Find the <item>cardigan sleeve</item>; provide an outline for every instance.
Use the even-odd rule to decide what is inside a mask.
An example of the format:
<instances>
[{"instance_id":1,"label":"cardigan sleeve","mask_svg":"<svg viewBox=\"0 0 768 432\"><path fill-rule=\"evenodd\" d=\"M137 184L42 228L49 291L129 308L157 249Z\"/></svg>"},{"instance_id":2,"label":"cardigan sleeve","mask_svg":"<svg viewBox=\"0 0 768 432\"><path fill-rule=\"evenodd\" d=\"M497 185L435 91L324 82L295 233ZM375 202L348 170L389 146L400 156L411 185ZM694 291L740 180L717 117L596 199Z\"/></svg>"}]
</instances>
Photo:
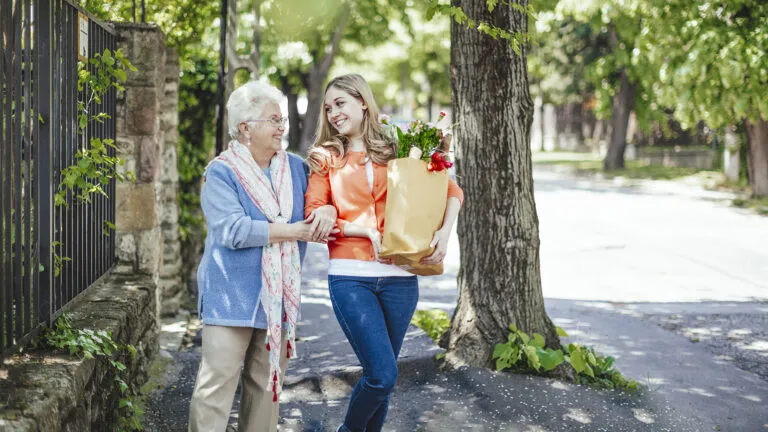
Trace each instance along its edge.
<instances>
[{"instance_id":1,"label":"cardigan sleeve","mask_svg":"<svg viewBox=\"0 0 768 432\"><path fill-rule=\"evenodd\" d=\"M256 247L262 247L269 243L269 221L252 220L246 213L239 199L234 180L227 175L224 167L212 166L206 173L201 195L201 205L206 218L209 233L212 237L214 242L230 249L236 249Z\"/></svg>"}]
</instances>

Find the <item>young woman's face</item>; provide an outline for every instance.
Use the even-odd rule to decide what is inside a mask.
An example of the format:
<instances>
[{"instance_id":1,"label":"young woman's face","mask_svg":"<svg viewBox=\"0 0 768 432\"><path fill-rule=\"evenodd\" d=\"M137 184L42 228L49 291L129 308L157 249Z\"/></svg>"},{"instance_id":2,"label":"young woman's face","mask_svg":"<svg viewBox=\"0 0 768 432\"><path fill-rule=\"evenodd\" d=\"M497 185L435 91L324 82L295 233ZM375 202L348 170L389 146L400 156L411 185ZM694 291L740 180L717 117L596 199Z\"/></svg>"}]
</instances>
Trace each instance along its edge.
<instances>
[{"instance_id":1,"label":"young woman's face","mask_svg":"<svg viewBox=\"0 0 768 432\"><path fill-rule=\"evenodd\" d=\"M339 134L351 137L358 136L362 130L362 124L364 117L364 113L367 108L365 104L342 90L332 87L327 90L325 97L324 107L327 118L332 128L336 130Z\"/></svg>"}]
</instances>

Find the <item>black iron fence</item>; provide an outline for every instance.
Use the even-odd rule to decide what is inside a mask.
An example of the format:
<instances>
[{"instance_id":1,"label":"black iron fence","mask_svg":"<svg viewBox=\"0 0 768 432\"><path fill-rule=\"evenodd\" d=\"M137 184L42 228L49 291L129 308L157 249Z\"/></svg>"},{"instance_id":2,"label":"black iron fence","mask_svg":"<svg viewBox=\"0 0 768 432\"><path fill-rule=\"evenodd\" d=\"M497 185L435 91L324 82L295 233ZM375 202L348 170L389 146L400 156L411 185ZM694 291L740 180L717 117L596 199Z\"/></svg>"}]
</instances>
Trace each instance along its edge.
<instances>
[{"instance_id":1,"label":"black iron fence","mask_svg":"<svg viewBox=\"0 0 768 432\"><path fill-rule=\"evenodd\" d=\"M89 111L107 113L111 118L102 123L90 122L82 132L78 130L78 102L86 94L78 89L78 58L86 47L89 55L115 49L115 32L109 26L96 21L66 0L0 0L0 46L2 54L0 61L0 289L0 358L15 347L21 346L75 297L111 268L115 259L114 237L102 233L106 221L114 222L115 200L96 195L89 204L75 200L69 192L66 197L67 206L53 204L61 179L61 170L77 162L74 154L88 146L91 138L115 138L116 92L111 90ZM113 180L104 190L114 198L115 185Z\"/></svg>"}]
</instances>

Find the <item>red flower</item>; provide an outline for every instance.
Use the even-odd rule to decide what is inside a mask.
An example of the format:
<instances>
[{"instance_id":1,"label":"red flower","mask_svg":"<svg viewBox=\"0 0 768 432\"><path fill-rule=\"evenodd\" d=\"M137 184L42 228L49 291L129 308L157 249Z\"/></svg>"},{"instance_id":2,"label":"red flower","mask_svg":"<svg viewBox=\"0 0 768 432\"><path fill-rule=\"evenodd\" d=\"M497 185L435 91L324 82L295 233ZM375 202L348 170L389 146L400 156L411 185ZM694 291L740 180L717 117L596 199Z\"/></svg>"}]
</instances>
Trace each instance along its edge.
<instances>
[{"instance_id":1,"label":"red flower","mask_svg":"<svg viewBox=\"0 0 768 432\"><path fill-rule=\"evenodd\" d=\"M439 115L439 119L441 119L445 117L446 117L447 114L443 111L440 111Z\"/></svg>"}]
</instances>

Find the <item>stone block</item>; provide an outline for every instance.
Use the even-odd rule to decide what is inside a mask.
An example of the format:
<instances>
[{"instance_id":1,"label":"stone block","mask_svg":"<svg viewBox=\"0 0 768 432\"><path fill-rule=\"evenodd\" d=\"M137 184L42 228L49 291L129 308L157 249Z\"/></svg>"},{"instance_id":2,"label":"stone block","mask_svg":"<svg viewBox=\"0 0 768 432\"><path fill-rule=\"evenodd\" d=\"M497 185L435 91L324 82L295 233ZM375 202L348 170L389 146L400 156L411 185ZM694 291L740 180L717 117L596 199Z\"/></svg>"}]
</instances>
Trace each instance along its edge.
<instances>
[{"instance_id":1,"label":"stone block","mask_svg":"<svg viewBox=\"0 0 768 432\"><path fill-rule=\"evenodd\" d=\"M155 189L153 184L129 184L123 183L116 186L116 229L119 231L137 231L151 229L155 228L159 226L159 221L157 217Z\"/></svg>"},{"instance_id":2,"label":"stone block","mask_svg":"<svg viewBox=\"0 0 768 432\"><path fill-rule=\"evenodd\" d=\"M172 127L165 130L165 143L166 147L170 145L174 146L174 147L178 144L179 140L178 123Z\"/></svg>"},{"instance_id":3,"label":"stone block","mask_svg":"<svg viewBox=\"0 0 768 432\"><path fill-rule=\"evenodd\" d=\"M171 203L167 202L162 202L159 207L158 218L162 226L173 225L177 225L179 216L178 207L175 202Z\"/></svg>"},{"instance_id":4,"label":"stone block","mask_svg":"<svg viewBox=\"0 0 768 432\"><path fill-rule=\"evenodd\" d=\"M175 200L177 195L175 186L178 182L179 174L178 175L177 154L176 149L174 145L167 145L163 154L163 168L161 178L164 183L170 183L172 196L166 196L166 199L171 199Z\"/></svg>"},{"instance_id":5,"label":"stone block","mask_svg":"<svg viewBox=\"0 0 768 432\"><path fill-rule=\"evenodd\" d=\"M117 150L117 156L125 158L132 157L136 157L136 139L128 136L122 135L118 135L115 141L115 145Z\"/></svg>"},{"instance_id":6,"label":"stone block","mask_svg":"<svg viewBox=\"0 0 768 432\"><path fill-rule=\"evenodd\" d=\"M118 231L116 234L116 255L119 263L135 263L136 259L136 240L133 232L126 232Z\"/></svg>"},{"instance_id":7,"label":"stone block","mask_svg":"<svg viewBox=\"0 0 768 432\"><path fill-rule=\"evenodd\" d=\"M163 236L159 227L154 229L143 231L137 235L138 239L137 251L138 253L138 271L152 276L154 280L158 280L162 266L163 250Z\"/></svg>"},{"instance_id":8,"label":"stone block","mask_svg":"<svg viewBox=\"0 0 768 432\"><path fill-rule=\"evenodd\" d=\"M174 96L178 97L177 92L178 94L179 84L178 75L174 76L167 74L166 77L165 92L168 99L174 103L178 102L173 102Z\"/></svg>"},{"instance_id":9,"label":"stone block","mask_svg":"<svg viewBox=\"0 0 768 432\"><path fill-rule=\"evenodd\" d=\"M169 279L173 279L179 277L180 277L181 273L182 267L180 260L174 260L176 261L165 263L162 267L160 274L161 278Z\"/></svg>"},{"instance_id":10,"label":"stone block","mask_svg":"<svg viewBox=\"0 0 768 432\"><path fill-rule=\"evenodd\" d=\"M134 174L135 177L136 171L136 158L132 156L128 157L122 157L123 161L123 164L117 167L117 172L122 175L128 175L129 172Z\"/></svg>"},{"instance_id":11,"label":"stone block","mask_svg":"<svg viewBox=\"0 0 768 432\"><path fill-rule=\"evenodd\" d=\"M172 297L163 299L162 302L160 314L165 317L174 316L178 313L182 303L186 300L187 293L183 290L181 290Z\"/></svg>"},{"instance_id":12,"label":"stone block","mask_svg":"<svg viewBox=\"0 0 768 432\"><path fill-rule=\"evenodd\" d=\"M129 135L146 135L151 136L155 135L159 127L159 90L151 87L131 87L126 89L126 133Z\"/></svg>"},{"instance_id":13,"label":"stone block","mask_svg":"<svg viewBox=\"0 0 768 432\"><path fill-rule=\"evenodd\" d=\"M158 141L153 137L146 136L141 139L140 148L140 156L137 168L138 172L136 173L137 181L143 183L149 183L155 181L157 178L159 165L161 162L160 146Z\"/></svg>"},{"instance_id":14,"label":"stone block","mask_svg":"<svg viewBox=\"0 0 768 432\"><path fill-rule=\"evenodd\" d=\"M127 57L138 70L128 74L127 86L159 86L161 89L165 78L166 52L164 45L164 35L156 25L146 25L140 28L132 25L121 25L117 26L121 36L125 41L122 45Z\"/></svg>"}]
</instances>

